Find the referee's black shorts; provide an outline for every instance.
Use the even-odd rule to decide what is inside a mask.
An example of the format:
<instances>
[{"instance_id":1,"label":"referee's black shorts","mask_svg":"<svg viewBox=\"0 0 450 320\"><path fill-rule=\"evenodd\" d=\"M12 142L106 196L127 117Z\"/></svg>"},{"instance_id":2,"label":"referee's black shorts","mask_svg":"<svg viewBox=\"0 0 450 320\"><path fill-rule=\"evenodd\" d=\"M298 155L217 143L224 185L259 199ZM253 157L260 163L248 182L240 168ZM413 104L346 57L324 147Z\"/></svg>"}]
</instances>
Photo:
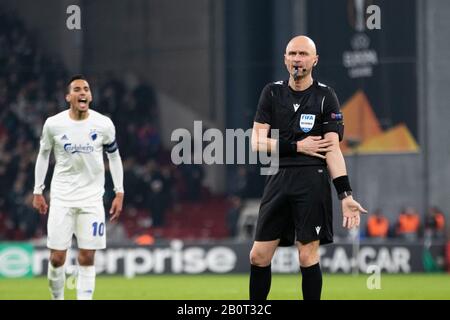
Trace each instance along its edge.
<instances>
[{"instance_id":1,"label":"referee's black shorts","mask_svg":"<svg viewBox=\"0 0 450 320\"><path fill-rule=\"evenodd\" d=\"M267 177L264 191L260 207L255 236L255 241L268 241L280 239L280 246L289 246L294 244L295 240L304 243L319 240L321 245L333 242L332 216L332 204L330 182L326 166L299 166L280 168L277 174Z\"/></svg>"}]
</instances>

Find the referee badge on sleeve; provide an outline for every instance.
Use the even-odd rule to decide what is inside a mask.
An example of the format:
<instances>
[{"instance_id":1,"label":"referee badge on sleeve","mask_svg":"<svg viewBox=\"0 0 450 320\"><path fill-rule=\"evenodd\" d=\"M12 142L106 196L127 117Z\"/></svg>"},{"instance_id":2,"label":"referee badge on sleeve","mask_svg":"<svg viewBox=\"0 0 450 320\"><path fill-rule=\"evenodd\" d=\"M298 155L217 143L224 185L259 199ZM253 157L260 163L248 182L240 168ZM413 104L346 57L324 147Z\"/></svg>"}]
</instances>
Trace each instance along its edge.
<instances>
[{"instance_id":1,"label":"referee badge on sleeve","mask_svg":"<svg viewBox=\"0 0 450 320\"><path fill-rule=\"evenodd\" d=\"M306 133L310 131L313 127L315 122L315 115L311 114L301 114L300 121L299 125L300 125L301 130Z\"/></svg>"}]
</instances>

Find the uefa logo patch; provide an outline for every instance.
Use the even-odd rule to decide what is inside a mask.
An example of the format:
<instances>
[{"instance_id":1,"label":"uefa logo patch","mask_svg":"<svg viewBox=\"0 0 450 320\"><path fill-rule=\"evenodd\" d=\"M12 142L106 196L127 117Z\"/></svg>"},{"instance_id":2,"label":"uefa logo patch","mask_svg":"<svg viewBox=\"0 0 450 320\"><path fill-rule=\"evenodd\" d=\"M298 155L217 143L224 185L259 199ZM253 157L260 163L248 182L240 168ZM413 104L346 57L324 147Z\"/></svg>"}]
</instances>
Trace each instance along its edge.
<instances>
[{"instance_id":1,"label":"uefa logo patch","mask_svg":"<svg viewBox=\"0 0 450 320\"><path fill-rule=\"evenodd\" d=\"M313 127L315 122L315 115L311 114L302 114L300 118L300 122L299 124L302 131L306 133L310 131Z\"/></svg>"},{"instance_id":2,"label":"uefa logo patch","mask_svg":"<svg viewBox=\"0 0 450 320\"><path fill-rule=\"evenodd\" d=\"M331 113L331 118L335 120L342 120L343 116L342 113Z\"/></svg>"}]
</instances>

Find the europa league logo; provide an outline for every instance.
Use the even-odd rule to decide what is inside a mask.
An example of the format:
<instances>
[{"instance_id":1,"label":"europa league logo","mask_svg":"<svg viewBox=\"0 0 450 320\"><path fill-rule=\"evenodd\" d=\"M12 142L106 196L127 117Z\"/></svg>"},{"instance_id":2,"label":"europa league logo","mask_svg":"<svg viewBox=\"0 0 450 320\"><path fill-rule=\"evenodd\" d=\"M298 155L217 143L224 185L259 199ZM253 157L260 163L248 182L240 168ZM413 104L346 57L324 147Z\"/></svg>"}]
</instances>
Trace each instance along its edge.
<instances>
[{"instance_id":1,"label":"europa league logo","mask_svg":"<svg viewBox=\"0 0 450 320\"><path fill-rule=\"evenodd\" d=\"M363 32L366 28L366 8L372 4L374 0L348 0L347 5L348 19L350 26L358 32Z\"/></svg>"}]
</instances>

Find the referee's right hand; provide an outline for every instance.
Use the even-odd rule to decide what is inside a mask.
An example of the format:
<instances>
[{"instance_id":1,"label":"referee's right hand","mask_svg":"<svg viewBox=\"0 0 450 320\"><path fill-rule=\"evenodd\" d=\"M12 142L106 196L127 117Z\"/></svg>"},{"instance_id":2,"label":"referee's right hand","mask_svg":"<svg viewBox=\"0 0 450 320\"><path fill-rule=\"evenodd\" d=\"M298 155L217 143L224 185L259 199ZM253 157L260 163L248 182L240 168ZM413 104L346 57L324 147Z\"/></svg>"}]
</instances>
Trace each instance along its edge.
<instances>
[{"instance_id":1,"label":"referee's right hand","mask_svg":"<svg viewBox=\"0 0 450 320\"><path fill-rule=\"evenodd\" d=\"M33 200L32 204L34 208L38 210L40 214L46 214L48 209L48 205L47 204L44 196L40 194L34 194L33 196Z\"/></svg>"},{"instance_id":2,"label":"referee's right hand","mask_svg":"<svg viewBox=\"0 0 450 320\"><path fill-rule=\"evenodd\" d=\"M323 138L320 136L309 136L304 139L297 141L297 152L305 154L323 159L326 159L326 156L319 153L325 153L331 151L332 141L329 139Z\"/></svg>"}]
</instances>

